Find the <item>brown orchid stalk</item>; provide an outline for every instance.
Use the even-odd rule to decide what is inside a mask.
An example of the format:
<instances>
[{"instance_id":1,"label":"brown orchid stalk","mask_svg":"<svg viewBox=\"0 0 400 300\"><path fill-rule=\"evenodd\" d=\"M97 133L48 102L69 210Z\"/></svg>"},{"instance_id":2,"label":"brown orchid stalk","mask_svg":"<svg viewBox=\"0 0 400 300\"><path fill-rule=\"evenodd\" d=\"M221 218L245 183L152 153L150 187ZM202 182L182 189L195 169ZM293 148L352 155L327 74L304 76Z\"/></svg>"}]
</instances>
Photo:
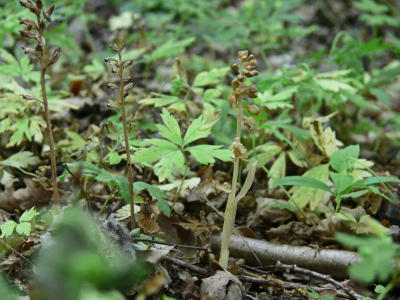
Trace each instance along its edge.
<instances>
[{"instance_id":1,"label":"brown orchid stalk","mask_svg":"<svg viewBox=\"0 0 400 300\"><path fill-rule=\"evenodd\" d=\"M233 153L233 161L234 167L233 171L231 191L228 197L225 213L221 244L221 251L219 260L219 264L226 270L228 266L229 250L229 245L232 234L237 209L237 205L239 201L248 191L254 179L255 166L251 168L241 191L236 196L237 185L239 170L240 160L249 157L246 149L241 143L241 136L243 116L243 100L257 97L257 89L254 84L248 85L245 82L247 78L253 77L258 75L258 71L256 69L256 61L253 55L249 55L247 51L240 51L238 54L241 64L241 69L236 63L232 67L235 71L239 73L235 79L231 83L233 89L233 93L229 96L228 100L231 107L236 107L237 113L237 122L236 137L231 146L231 149Z\"/></svg>"},{"instance_id":2,"label":"brown orchid stalk","mask_svg":"<svg viewBox=\"0 0 400 300\"><path fill-rule=\"evenodd\" d=\"M53 134L51 126L50 115L48 103L45 78L46 70L57 61L60 55L60 48L55 48L50 55L47 55L47 43L44 34L46 27L46 22L51 22L51 16L54 11L55 5L51 5L46 11L41 0L29 0L27 1L20 1L20 5L29 9L32 13L36 15L36 21L26 18L20 19L20 24L26 25L25 26L24 30L20 31L21 36L27 38L35 40L36 44L35 48L23 48L24 53L34 57L38 59L40 66L40 74L41 84L42 102L44 107L44 111L47 130L47 136L49 144L52 176L51 180L52 184L54 204L59 206L59 198L57 180L56 157ZM26 99L32 99L34 96L26 95L22 95Z\"/></svg>"},{"instance_id":3,"label":"brown orchid stalk","mask_svg":"<svg viewBox=\"0 0 400 300\"><path fill-rule=\"evenodd\" d=\"M133 86L132 78L130 76L124 77L124 70L132 64L132 60L122 61L122 51L125 46L110 45L111 48L118 53L118 60L114 58L110 57L104 60L111 65L111 72L118 75L119 79L119 85L110 82L107 86L112 89L119 89L119 100L117 107L120 108L122 117L123 125L125 146L125 150L127 158L127 168L129 185L130 203L130 215L131 229L134 229L136 227L136 223L134 213L134 199L133 176L133 170L131 161L131 157L129 139L129 129L127 124L126 109L126 105L125 98L129 89L131 89Z\"/></svg>"}]
</instances>

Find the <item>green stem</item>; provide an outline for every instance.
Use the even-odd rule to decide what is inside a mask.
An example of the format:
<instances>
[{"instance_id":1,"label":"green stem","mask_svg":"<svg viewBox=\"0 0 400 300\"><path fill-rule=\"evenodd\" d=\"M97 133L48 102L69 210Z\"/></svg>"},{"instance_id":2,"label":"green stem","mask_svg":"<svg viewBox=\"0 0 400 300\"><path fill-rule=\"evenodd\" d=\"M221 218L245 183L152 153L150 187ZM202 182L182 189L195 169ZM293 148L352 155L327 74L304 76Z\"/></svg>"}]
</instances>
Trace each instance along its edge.
<instances>
[{"instance_id":1,"label":"green stem","mask_svg":"<svg viewBox=\"0 0 400 300\"><path fill-rule=\"evenodd\" d=\"M188 170L188 163L186 160L185 167L185 168L183 176L180 184L178 188L173 202L172 208L173 210L178 199L184 184L184 182L186 178Z\"/></svg>"}]
</instances>

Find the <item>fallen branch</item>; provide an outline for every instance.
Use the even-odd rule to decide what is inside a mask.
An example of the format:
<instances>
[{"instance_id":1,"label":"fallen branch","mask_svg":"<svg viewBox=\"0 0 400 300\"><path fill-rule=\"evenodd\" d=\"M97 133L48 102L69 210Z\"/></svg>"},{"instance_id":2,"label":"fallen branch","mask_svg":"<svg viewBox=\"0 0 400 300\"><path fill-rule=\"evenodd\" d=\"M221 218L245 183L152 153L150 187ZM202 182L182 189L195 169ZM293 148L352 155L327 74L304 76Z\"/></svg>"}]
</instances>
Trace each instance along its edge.
<instances>
[{"instance_id":1,"label":"fallen branch","mask_svg":"<svg viewBox=\"0 0 400 300\"><path fill-rule=\"evenodd\" d=\"M257 256L264 265L274 264L278 261L284 264L294 265L307 269L330 275L335 278L339 279L343 279L347 277L347 268L349 265L361 261L357 253L343 250L320 250L305 246L299 247L300 246L279 245L263 241L235 236L232 236L230 242L230 251L232 256L246 259L246 263L253 264L257 264L257 261L252 252ZM221 236L211 236L211 246L214 251L218 250L220 246L221 240Z\"/></svg>"}]
</instances>

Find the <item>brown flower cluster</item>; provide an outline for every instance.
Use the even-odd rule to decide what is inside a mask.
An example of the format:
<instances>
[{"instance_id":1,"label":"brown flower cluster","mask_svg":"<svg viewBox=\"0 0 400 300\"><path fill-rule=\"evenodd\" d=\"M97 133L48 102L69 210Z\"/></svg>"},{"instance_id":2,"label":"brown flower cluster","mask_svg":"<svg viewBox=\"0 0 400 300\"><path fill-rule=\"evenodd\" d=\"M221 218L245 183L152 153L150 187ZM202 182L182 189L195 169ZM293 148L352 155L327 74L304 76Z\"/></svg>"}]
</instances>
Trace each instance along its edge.
<instances>
[{"instance_id":1,"label":"brown flower cluster","mask_svg":"<svg viewBox=\"0 0 400 300\"><path fill-rule=\"evenodd\" d=\"M231 108L232 108L234 104L239 104L243 99L248 98L257 98L257 88L254 84L248 85L245 84L246 79L257 76L258 72L256 69L256 60L253 55L249 55L248 51L239 51L238 55L241 63L241 69L237 64L233 64L232 67L235 71L239 73L236 77L231 83L233 90L233 92L228 98L229 103Z\"/></svg>"},{"instance_id":2,"label":"brown flower cluster","mask_svg":"<svg viewBox=\"0 0 400 300\"><path fill-rule=\"evenodd\" d=\"M121 56L122 51L124 47L125 46L122 46L118 47L117 45L113 44L109 46L113 49L113 50L117 52L119 56L119 60L116 59L112 57L105 58L105 62L109 64L111 67L111 71L113 74L117 74L120 78L121 80L120 84L122 84L122 91L124 92L124 96L128 91L128 90L132 88L134 85L132 77L128 76L124 77L123 74L125 69L132 64L132 60L122 61ZM108 82L107 87L111 89L120 89L121 87L114 83L109 83Z\"/></svg>"},{"instance_id":3,"label":"brown flower cluster","mask_svg":"<svg viewBox=\"0 0 400 300\"><path fill-rule=\"evenodd\" d=\"M43 35L46 25L44 21L51 22L51 16L54 11L55 6L53 5L46 10L44 9L43 4L41 0L30 0L26 1L20 1L20 5L28 9L36 15L36 21L29 19L25 18L21 18L18 23L25 25L25 29L20 31L21 36L27 38L36 40L36 48L23 48L25 54L31 55L35 57L45 59L45 68L53 64L57 61L59 57L61 52L59 48L54 49L51 54L50 57L46 58L43 57L45 52L44 49L46 45L46 41Z\"/></svg>"}]
</instances>

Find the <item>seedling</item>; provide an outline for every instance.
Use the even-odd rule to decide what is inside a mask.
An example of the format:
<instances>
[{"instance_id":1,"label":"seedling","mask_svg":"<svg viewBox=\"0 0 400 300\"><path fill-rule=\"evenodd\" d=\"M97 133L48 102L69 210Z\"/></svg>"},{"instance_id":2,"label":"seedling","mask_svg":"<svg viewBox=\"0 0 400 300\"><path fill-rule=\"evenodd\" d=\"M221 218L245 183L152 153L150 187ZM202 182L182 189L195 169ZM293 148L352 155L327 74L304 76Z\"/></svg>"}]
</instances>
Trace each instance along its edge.
<instances>
[{"instance_id":1,"label":"seedling","mask_svg":"<svg viewBox=\"0 0 400 300\"><path fill-rule=\"evenodd\" d=\"M26 25L25 26L24 30L20 31L21 36L26 38L35 40L36 44L35 48L23 48L25 54L35 57L39 61L40 67L40 79L43 105L45 110L45 117L47 128L47 134L49 143L52 177L53 197L55 205L59 205L59 198L57 182L56 159L53 134L51 126L49 107L48 106L47 93L45 83L45 76L47 68L57 61L61 52L60 48L54 48L49 57L47 54L47 42L44 36L44 31L46 27L46 21L51 23L51 16L54 11L55 7L54 5L50 6L46 11L41 0L35 0L33 1L29 0L25 2L20 0L20 5L25 7L36 15L36 21L26 18L20 19L20 24ZM24 95L25 100L32 100L33 96L28 95Z\"/></svg>"},{"instance_id":2,"label":"seedling","mask_svg":"<svg viewBox=\"0 0 400 300\"><path fill-rule=\"evenodd\" d=\"M236 215L238 201L247 193L254 179L255 163L251 168L246 179L244 186L236 197L236 193L239 171L240 160L249 157L246 149L241 143L241 137L243 108L242 103L247 98L257 98L257 89L255 85L247 85L245 82L247 78L253 77L258 75L258 71L255 69L256 65L256 61L253 55L248 55L248 51L240 51L238 55L241 62L241 70L237 64L235 64L231 67L236 71L240 73L237 76L232 82L233 93L229 96L228 100L231 107L237 107L237 120L236 137L231 146L233 153L234 170L233 171L231 191L228 198L225 213L221 244L221 251L219 260L219 264L225 269L227 268L229 255L229 244L233 229Z\"/></svg>"},{"instance_id":3,"label":"seedling","mask_svg":"<svg viewBox=\"0 0 400 300\"><path fill-rule=\"evenodd\" d=\"M136 228L136 223L134 213L134 197L133 174L133 170L131 162L131 157L129 139L129 132L127 122L126 112L125 99L126 94L133 86L132 78L128 76L125 78L123 74L125 69L132 64L132 60L122 61L122 51L125 46L119 46L114 44L109 46L118 53L118 60L114 58L110 57L105 59L112 67L112 73L118 74L119 80L119 86L113 83L109 83L108 87L112 89L119 89L119 94L120 100L117 107L120 108L122 117L124 133L125 148L127 159L127 166L129 186L131 216L130 220L132 229Z\"/></svg>"},{"instance_id":4,"label":"seedling","mask_svg":"<svg viewBox=\"0 0 400 300\"><path fill-rule=\"evenodd\" d=\"M7 221L0 226L2 233L0 237L1 238L7 238L13 235L15 231L18 235L24 235L29 236L31 232L32 228L32 222L35 216L39 215L39 211L38 213L34 207L30 209L25 211L21 216L18 223L12 220Z\"/></svg>"}]
</instances>

